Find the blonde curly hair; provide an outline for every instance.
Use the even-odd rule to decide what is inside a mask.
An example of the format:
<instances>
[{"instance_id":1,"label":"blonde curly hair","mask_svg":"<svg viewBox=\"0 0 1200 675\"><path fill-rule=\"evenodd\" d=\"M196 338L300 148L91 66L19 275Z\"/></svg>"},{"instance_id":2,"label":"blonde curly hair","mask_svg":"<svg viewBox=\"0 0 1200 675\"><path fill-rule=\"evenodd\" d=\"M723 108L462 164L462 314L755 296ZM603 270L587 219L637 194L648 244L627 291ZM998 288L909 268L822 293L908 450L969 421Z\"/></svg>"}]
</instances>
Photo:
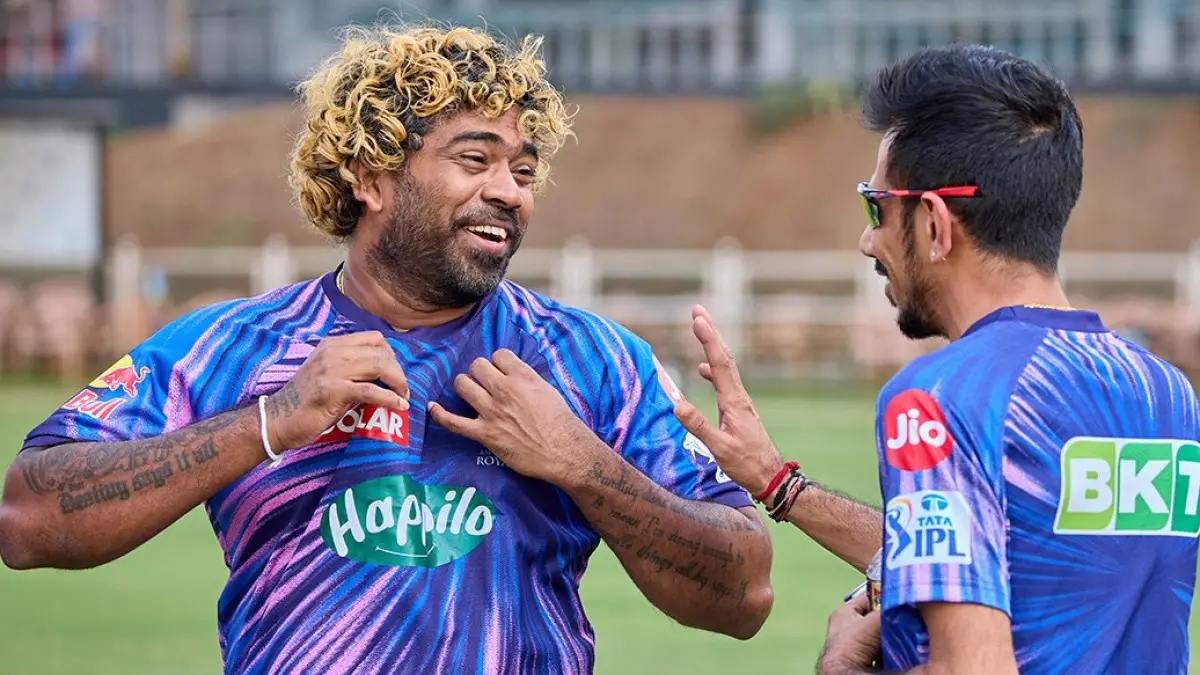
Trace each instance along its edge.
<instances>
[{"instance_id":1,"label":"blonde curly hair","mask_svg":"<svg viewBox=\"0 0 1200 675\"><path fill-rule=\"evenodd\" d=\"M461 27L444 29L426 26L402 28L380 26L348 29L341 49L297 88L304 108L305 128L295 146L291 160L291 183L300 207L317 231L341 240L352 235L363 208L352 192L356 181L352 168L356 162L376 171L394 171L402 168L406 152L420 149L422 134L428 133L436 119L470 110L490 119L498 118L514 106L519 106L519 127L537 147L539 155L533 189L542 189L549 174L549 161L572 133L570 117L561 96L545 78L545 65L539 56L542 39L528 36L518 45L505 43L483 32Z\"/></svg>"}]
</instances>

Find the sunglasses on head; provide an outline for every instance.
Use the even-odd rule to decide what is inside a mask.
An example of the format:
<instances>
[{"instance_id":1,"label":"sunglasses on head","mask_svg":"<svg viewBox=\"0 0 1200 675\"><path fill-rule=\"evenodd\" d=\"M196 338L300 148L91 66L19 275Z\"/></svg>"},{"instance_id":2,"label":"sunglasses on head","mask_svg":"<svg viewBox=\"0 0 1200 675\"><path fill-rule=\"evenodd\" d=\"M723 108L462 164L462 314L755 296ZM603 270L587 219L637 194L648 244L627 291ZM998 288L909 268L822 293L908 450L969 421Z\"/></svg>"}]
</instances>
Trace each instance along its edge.
<instances>
[{"instance_id":1,"label":"sunglasses on head","mask_svg":"<svg viewBox=\"0 0 1200 675\"><path fill-rule=\"evenodd\" d=\"M873 230L880 226L880 210L878 202L886 198L918 197L924 194L932 194L947 198L967 198L979 196L979 188L975 186L962 186L920 190L890 190L870 188L865 182L858 184L857 191L861 198L869 228Z\"/></svg>"}]
</instances>

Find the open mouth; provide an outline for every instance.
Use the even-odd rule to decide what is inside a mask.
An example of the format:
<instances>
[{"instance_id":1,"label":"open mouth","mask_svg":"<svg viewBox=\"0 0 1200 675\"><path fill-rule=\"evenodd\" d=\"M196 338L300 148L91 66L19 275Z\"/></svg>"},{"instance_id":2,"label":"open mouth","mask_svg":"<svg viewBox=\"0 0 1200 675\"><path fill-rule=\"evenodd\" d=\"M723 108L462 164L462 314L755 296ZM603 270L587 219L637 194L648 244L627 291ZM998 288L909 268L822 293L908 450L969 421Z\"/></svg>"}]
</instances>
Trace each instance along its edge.
<instances>
[{"instance_id":1,"label":"open mouth","mask_svg":"<svg viewBox=\"0 0 1200 675\"><path fill-rule=\"evenodd\" d=\"M503 243L507 241L509 234L505 228L497 226L487 225L473 225L466 228L471 233L491 243Z\"/></svg>"}]
</instances>

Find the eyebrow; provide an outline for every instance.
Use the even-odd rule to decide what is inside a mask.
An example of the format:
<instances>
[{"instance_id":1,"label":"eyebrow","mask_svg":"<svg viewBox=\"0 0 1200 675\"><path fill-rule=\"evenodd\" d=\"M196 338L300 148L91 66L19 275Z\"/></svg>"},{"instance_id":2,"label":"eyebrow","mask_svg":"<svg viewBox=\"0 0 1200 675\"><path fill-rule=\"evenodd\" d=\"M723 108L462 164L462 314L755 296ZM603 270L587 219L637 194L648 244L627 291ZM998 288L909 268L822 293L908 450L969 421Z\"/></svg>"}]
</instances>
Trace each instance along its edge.
<instances>
[{"instance_id":1,"label":"eyebrow","mask_svg":"<svg viewBox=\"0 0 1200 675\"><path fill-rule=\"evenodd\" d=\"M463 142L472 141L481 142L502 147L507 147L504 139L494 132L486 131L467 131L457 134L451 141L451 145ZM536 160L538 157L538 151L536 145L526 140L522 145L520 154L529 156Z\"/></svg>"}]
</instances>

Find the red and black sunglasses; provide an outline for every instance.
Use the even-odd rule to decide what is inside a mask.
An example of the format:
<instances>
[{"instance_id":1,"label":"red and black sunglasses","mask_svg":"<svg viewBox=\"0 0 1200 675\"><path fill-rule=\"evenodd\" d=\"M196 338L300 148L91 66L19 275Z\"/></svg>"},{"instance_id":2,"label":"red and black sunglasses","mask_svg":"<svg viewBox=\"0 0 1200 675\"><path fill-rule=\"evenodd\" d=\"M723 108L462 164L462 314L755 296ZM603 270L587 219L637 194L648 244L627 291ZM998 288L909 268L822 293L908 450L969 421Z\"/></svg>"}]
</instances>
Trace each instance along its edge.
<instances>
[{"instance_id":1,"label":"red and black sunglasses","mask_svg":"<svg viewBox=\"0 0 1200 675\"><path fill-rule=\"evenodd\" d=\"M962 186L920 190L890 190L870 188L866 182L858 184L857 191L861 198L869 228L873 230L878 228L881 223L880 216L879 201L887 198L918 197L924 194L932 194L946 198L969 198L979 196L979 188L975 186Z\"/></svg>"}]
</instances>

